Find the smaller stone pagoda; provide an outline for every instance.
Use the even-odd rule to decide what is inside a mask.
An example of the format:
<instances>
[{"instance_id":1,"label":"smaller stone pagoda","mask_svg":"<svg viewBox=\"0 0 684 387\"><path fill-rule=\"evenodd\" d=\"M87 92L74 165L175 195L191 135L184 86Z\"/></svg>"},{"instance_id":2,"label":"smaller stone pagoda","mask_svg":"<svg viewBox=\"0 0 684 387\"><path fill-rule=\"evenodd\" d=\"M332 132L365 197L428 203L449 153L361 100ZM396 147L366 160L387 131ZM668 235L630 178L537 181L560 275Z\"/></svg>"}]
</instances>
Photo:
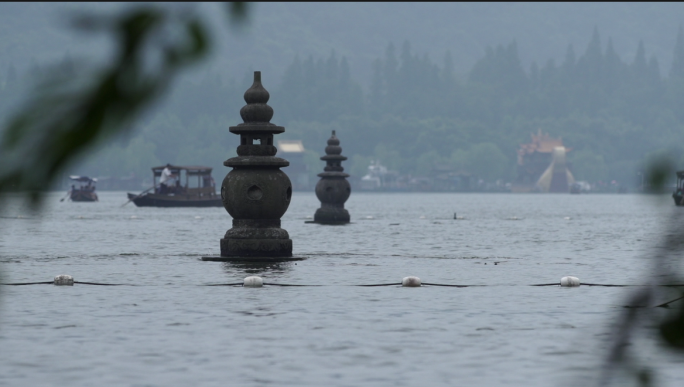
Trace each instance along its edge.
<instances>
[{"instance_id":1,"label":"smaller stone pagoda","mask_svg":"<svg viewBox=\"0 0 684 387\"><path fill-rule=\"evenodd\" d=\"M344 204L350 196L351 188L346 178L350 175L343 172L344 169L340 163L348 158L341 155L342 149L333 129L332 135L327 142L328 145L325 149L326 155L319 159L327 162L323 172L317 175L322 178L317 184L315 190L317 196L321 203L321 208L317 209L312 223L329 224L346 224L350 222L350 216L348 211L344 208Z\"/></svg>"}]
</instances>

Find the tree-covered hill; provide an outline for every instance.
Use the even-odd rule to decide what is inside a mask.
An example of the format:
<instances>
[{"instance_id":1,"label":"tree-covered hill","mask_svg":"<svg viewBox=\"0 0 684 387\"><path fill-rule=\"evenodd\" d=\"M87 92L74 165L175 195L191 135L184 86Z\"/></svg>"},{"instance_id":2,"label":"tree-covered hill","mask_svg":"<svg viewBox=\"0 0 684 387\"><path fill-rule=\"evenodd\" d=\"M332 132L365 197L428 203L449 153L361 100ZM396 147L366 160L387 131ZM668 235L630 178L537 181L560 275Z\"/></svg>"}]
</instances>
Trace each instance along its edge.
<instances>
[{"instance_id":1,"label":"tree-covered hill","mask_svg":"<svg viewBox=\"0 0 684 387\"><path fill-rule=\"evenodd\" d=\"M240 122L239 113L245 88L250 87L251 70L261 70L275 113L273 122L288 128L282 139L303 139L312 173L321 168L318 158L332 129L338 131L352 175L360 177L371 159L378 159L391 168L413 176L427 175L436 164L474 173L486 180L514 180L517 146L540 129L564 140L577 178L593 181L615 179L629 185L645 159L660 151L683 152L684 124L684 37L679 27L682 4L557 4L315 3L255 3L251 23L241 31L222 27L223 15L214 3L188 8L206 14L220 43L210 62L181 80L158 108L139 121L135 134L94 152L75 172L103 175L149 174L149 166L167 162L210 165L222 170L221 162L233 154L238 139L226 129ZM41 64L51 60L61 63L60 70L70 75L82 56L104 56L107 42L91 37L75 38L55 25L57 6L49 4L1 4L0 67L0 111L8 112L23 89L45 69ZM86 9L78 4L69 4L71 10ZM117 4L100 9L112 13Z\"/></svg>"}]
</instances>

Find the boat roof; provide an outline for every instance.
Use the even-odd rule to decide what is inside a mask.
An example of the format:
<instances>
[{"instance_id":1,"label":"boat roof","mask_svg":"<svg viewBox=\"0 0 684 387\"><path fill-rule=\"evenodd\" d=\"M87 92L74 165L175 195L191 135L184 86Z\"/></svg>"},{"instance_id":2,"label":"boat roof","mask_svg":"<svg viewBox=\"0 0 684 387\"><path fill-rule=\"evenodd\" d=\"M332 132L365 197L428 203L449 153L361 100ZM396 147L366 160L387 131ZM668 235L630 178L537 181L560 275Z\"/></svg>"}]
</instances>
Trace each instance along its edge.
<instances>
[{"instance_id":1,"label":"boat roof","mask_svg":"<svg viewBox=\"0 0 684 387\"><path fill-rule=\"evenodd\" d=\"M684 170L681 170L676 172L677 177L680 178L684 179Z\"/></svg>"},{"instance_id":2,"label":"boat roof","mask_svg":"<svg viewBox=\"0 0 684 387\"><path fill-rule=\"evenodd\" d=\"M92 178L85 176L71 175L68 177L72 180L80 182L96 182L97 180L97 178Z\"/></svg>"},{"instance_id":3,"label":"boat roof","mask_svg":"<svg viewBox=\"0 0 684 387\"><path fill-rule=\"evenodd\" d=\"M277 146L278 150L285 153L304 153L305 150L301 140L277 140Z\"/></svg>"},{"instance_id":4,"label":"boat roof","mask_svg":"<svg viewBox=\"0 0 684 387\"><path fill-rule=\"evenodd\" d=\"M185 166L169 165L169 170L176 171L185 170L187 174L192 175L210 175L213 168L205 166ZM163 166L153 167L152 170L155 176L160 176L162 171L168 166L164 165Z\"/></svg>"}]
</instances>

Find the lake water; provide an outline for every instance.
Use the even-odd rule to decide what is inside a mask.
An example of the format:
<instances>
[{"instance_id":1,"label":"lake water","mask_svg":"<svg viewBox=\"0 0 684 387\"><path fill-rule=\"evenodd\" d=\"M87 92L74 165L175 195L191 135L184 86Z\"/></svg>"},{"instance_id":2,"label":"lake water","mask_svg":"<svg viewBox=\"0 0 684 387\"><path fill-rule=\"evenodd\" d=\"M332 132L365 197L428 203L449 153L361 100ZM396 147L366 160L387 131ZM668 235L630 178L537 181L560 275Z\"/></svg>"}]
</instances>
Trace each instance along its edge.
<instances>
[{"instance_id":1,"label":"lake water","mask_svg":"<svg viewBox=\"0 0 684 387\"><path fill-rule=\"evenodd\" d=\"M100 192L100 203L58 202L63 193L50 193L40 214L33 214L16 199L4 203L0 213L0 257L3 282L49 282L57 274L71 274L77 281L130 284L136 286L0 286L0 385L15 386L443 386L545 386L589 384L598 374L610 343L612 328L632 288L583 287L578 288L534 287L526 285L556 282L563 276L573 275L590 284L647 284L651 270L647 257L663 231L663 219L676 208L670 203L656 205L651 198L637 195L377 194L353 193L346 206L354 224L343 226L323 226L304 223L320 205L313 193L295 193L281 225L291 234L295 255L308 258L303 261L263 266L199 261L200 256L219 255L219 240L232 223L223 208L199 209L121 208L126 199L124 192ZM684 377L683 357L666 356L646 341L639 346L639 357L656 371L661 386L679 386ZM461 288L437 287L357 287L351 285L399 282L407 275L419 276L423 282L485 286ZM324 286L310 287L208 287L200 285L239 282L248 275L261 275L266 282ZM453 220L454 212L466 219Z\"/></svg>"}]
</instances>

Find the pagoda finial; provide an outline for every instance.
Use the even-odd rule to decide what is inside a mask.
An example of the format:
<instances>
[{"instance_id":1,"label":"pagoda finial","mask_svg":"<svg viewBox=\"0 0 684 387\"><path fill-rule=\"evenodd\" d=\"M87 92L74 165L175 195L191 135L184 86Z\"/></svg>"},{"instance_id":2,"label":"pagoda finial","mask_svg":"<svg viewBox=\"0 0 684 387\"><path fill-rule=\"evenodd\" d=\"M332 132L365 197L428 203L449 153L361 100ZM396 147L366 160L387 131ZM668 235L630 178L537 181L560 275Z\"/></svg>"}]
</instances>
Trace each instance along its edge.
<instances>
[{"instance_id":1,"label":"pagoda finial","mask_svg":"<svg viewBox=\"0 0 684 387\"><path fill-rule=\"evenodd\" d=\"M261 71L255 71L253 84L244 94L244 99L247 104L239 111L244 123L269 123L273 115L273 110L267 103L270 97L269 93L263 86L261 82Z\"/></svg>"},{"instance_id":2,"label":"pagoda finial","mask_svg":"<svg viewBox=\"0 0 684 387\"><path fill-rule=\"evenodd\" d=\"M325 149L326 154L329 155L340 155L343 149L339 146L340 142L336 135L334 129L330 138L327 142L328 146ZM340 171L342 170L341 168Z\"/></svg>"}]
</instances>

